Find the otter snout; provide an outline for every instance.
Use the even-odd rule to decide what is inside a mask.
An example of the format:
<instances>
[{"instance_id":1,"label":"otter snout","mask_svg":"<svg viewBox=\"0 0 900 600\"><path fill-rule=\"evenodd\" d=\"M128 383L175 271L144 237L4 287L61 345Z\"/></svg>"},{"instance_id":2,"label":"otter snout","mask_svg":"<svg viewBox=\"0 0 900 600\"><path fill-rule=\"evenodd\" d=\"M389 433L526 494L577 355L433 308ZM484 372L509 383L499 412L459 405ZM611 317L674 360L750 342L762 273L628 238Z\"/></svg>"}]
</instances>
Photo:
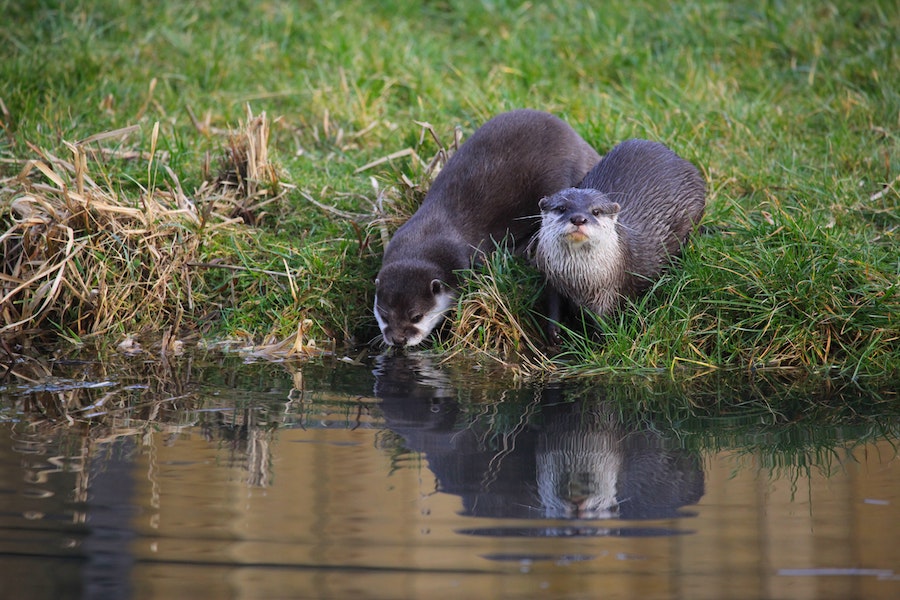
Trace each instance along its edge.
<instances>
[{"instance_id":1,"label":"otter snout","mask_svg":"<svg viewBox=\"0 0 900 600\"><path fill-rule=\"evenodd\" d=\"M580 227L588 222L587 216L581 214L571 215L569 220L572 224Z\"/></svg>"},{"instance_id":2,"label":"otter snout","mask_svg":"<svg viewBox=\"0 0 900 600\"><path fill-rule=\"evenodd\" d=\"M596 224L596 219L592 219L586 214L578 212L569 215L568 221L571 227L568 227L564 235L570 242L577 243L585 241L591 237L588 229L592 225Z\"/></svg>"},{"instance_id":3,"label":"otter snout","mask_svg":"<svg viewBox=\"0 0 900 600\"><path fill-rule=\"evenodd\" d=\"M387 345L400 347L407 346L414 346L421 342L427 333L422 331L416 324L407 322L397 322L392 325L382 319L378 318L379 323L382 333L383 340ZM391 320L397 321L395 318Z\"/></svg>"},{"instance_id":4,"label":"otter snout","mask_svg":"<svg viewBox=\"0 0 900 600\"><path fill-rule=\"evenodd\" d=\"M409 311L388 309L383 306L379 307L379 303L376 295L375 316L381 330L383 339L386 344L392 346L413 346L421 342L427 333L420 328L423 317L422 313L414 313Z\"/></svg>"},{"instance_id":5,"label":"otter snout","mask_svg":"<svg viewBox=\"0 0 900 600\"><path fill-rule=\"evenodd\" d=\"M385 332L384 337L385 341L388 345L395 346L406 346L411 338L413 337L400 333ZM419 332L415 332L414 336L418 338Z\"/></svg>"},{"instance_id":6,"label":"otter snout","mask_svg":"<svg viewBox=\"0 0 900 600\"><path fill-rule=\"evenodd\" d=\"M455 300L455 295L451 289L437 280L433 280L424 286L417 286L408 281L397 281L385 278L380 284L376 283L376 288L382 287L381 292L376 291L374 313L385 343L391 346L415 346L421 343L442 319ZM385 292L385 287L408 292L418 291L412 302L397 293Z\"/></svg>"}]
</instances>

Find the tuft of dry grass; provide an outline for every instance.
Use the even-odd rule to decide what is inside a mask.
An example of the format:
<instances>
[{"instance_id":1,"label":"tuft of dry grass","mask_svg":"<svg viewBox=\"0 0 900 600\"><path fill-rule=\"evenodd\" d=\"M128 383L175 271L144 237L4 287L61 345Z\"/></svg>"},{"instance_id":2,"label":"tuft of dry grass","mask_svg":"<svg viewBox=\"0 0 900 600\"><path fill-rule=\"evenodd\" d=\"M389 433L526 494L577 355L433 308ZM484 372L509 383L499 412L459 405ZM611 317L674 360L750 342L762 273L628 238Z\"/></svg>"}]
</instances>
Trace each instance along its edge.
<instances>
[{"instance_id":1,"label":"tuft of dry grass","mask_svg":"<svg viewBox=\"0 0 900 600\"><path fill-rule=\"evenodd\" d=\"M73 143L64 143L71 156L64 158L37 149L38 158L28 160L18 175L3 182L4 195L10 199L0 214L0 224L6 228L0 236L0 340L7 353L28 351L35 341L60 335L76 340L89 336L104 335L142 327L160 331L161 325L177 332L185 316L196 312L196 273L204 242L223 228L236 228L241 221L259 222L264 205L278 198L278 176L267 155L268 123L264 113L254 118L248 107L248 119L229 140L226 165L215 181L203 183L193 196L186 195L174 171L157 161L158 122L153 130L147 168L149 181L156 182L131 195L116 191L108 181L93 179L102 168L90 160L98 153L88 146L112 138L123 138L137 131L137 126L104 133ZM166 174L161 183L154 175L161 170Z\"/></svg>"},{"instance_id":2,"label":"tuft of dry grass","mask_svg":"<svg viewBox=\"0 0 900 600\"><path fill-rule=\"evenodd\" d=\"M482 265L466 274L448 342L448 358L474 354L502 363L522 375L544 373L555 370L554 362L545 354L546 346L541 333L540 318L536 312L542 287L540 275L520 257L515 256L504 244L499 244Z\"/></svg>"},{"instance_id":3,"label":"tuft of dry grass","mask_svg":"<svg viewBox=\"0 0 900 600\"><path fill-rule=\"evenodd\" d=\"M231 217L240 217L247 225L258 226L266 214L263 210L266 206L282 198L281 189L294 187L281 183L276 167L269 159L268 150L270 131L270 125L265 112L255 117L249 105L246 108L246 121L240 123L237 130L229 134L225 154L221 162L219 173L212 183L212 188L220 200L231 204L227 214Z\"/></svg>"}]
</instances>

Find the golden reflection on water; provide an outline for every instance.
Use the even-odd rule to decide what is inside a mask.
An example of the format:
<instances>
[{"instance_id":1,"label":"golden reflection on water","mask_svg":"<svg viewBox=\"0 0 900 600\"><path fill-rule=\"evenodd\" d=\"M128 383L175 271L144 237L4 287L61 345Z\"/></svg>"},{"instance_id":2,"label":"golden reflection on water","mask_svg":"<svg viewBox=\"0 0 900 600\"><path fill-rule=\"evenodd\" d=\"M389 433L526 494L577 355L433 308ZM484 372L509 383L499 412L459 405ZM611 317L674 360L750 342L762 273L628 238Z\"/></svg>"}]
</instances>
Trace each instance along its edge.
<instances>
[{"instance_id":1,"label":"golden reflection on water","mask_svg":"<svg viewBox=\"0 0 900 600\"><path fill-rule=\"evenodd\" d=\"M462 528L490 525L490 520L459 516L460 498L436 492L437 483L424 462L394 469L389 454L377 448L377 429L280 430L269 439L268 486L249 486L247 468L230 460L231 450L191 434L166 444L160 435L148 439L133 469L137 482L134 500L140 507L133 524L140 535L131 548L138 560L131 577L140 597L171 597L196 592L206 597L424 598L443 597L597 597L684 598L895 598L900 592L896 523L900 523L900 475L890 442L858 447L828 478L814 468L808 477L787 471L778 475L757 467L753 456L724 452L706 460L706 492L698 506L686 508L697 516L652 523L690 533L668 537L474 538L457 533ZM543 554L587 557L566 563L488 560L487 555ZM851 575L828 575L824 569L852 569Z\"/></svg>"},{"instance_id":2,"label":"golden reflection on water","mask_svg":"<svg viewBox=\"0 0 900 600\"><path fill-rule=\"evenodd\" d=\"M686 598L900 598L900 554L897 525L900 521L900 471L893 442L882 441L832 453L829 468L770 470L768 456L727 451L704 457L705 492L698 504L682 509L695 516L648 521L585 521L570 531L592 531L594 535L557 537L470 536L463 531L516 526L526 529L572 526L572 522L464 517L461 497L437 491L439 486L424 455L392 452L379 421L363 419L349 427L333 418L331 427L280 429L251 428L243 441L220 439L199 427L184 427L175 432L150 432L122 440L131 446L116 470L108 459L109 444L74 439L52 441L0 423L0 580L7 597L76 598L86 566L119 554L129 567L117 573L126 577L135 598ZM95 554L97 535L125 534L123 543ZM682 535L633 537L615 534L650 527L675 531ZM109 512L131 516L101 531L98 524ZM105 477L117 485L104 489L98 483ZM553 560L524 560L547 555Z\"/></svg>"}]
</instances>

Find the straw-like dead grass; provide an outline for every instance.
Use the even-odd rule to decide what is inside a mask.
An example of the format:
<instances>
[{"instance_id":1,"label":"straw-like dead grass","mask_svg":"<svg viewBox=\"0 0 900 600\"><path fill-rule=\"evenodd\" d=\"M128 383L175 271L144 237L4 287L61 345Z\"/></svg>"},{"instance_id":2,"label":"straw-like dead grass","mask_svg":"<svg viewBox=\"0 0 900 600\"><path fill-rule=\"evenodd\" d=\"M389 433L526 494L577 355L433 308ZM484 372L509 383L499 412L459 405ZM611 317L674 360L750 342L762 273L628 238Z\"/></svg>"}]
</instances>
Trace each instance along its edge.
<instances>
[{"instance_id":1,"label":"straw-like dead grass","mask_svg":"<svg viewBox=\"0 0 900 600\"><path fill-rule=\"evenodd\" d=\"M137 126L104 133L73 143L64 143L70 154L64 158L36 149L38 157L28 160L18 175L2 183L0 223L5 229L0 236L0 340L7 351L27 351L38 339L62 336L74 339L140 328L179 330L186 314L194 314L197 304L195 293L196 266L204 241L218 229L232 227L241 221L258 222L264 205L277 197L277 175L267 156L268 126L265 113L255 118L249 110L247 121L229 141L226 165L216 180L205 183L191 196L185 193L176 174L157 159L158 123L153 130L147 170L152 186L141 187L136 195L124 194L96 175L103 172L101 164L92 164L93 144L112 138L121 139L137 131Z\"/></svg>"},{"instance_id":2,"label":"straw-like dead grass","mask_svg":"<svg viewBox=\"0 0 900 600\"><path fill-rule=\"evenodd\" d=\"M437 151L429 161L424 161L413 147L408 148L395 152L364 165L355 171L359 173L402 157L410 156L414 165L421 171L414 181L404 173L397 173L400 184L384 189L379 189L376 179L372 179L376 197L373 208L373 214L368 226L378 231L383 245L386 249L393 232L413 215L423 200L432 182L449 159L459 148L463 135L459 128L454 129L452 142L445 144L430 123L416 121L421 128L417 147L421 148L428 136L437 146Z\"/></svg>"},{"instance_id":3,"label":"straw-like dead grass","mask_svg":"<svg viewBox=\"0 0 900 600\"><path fill-rule=\"evenodd\" d=\"M545 354L546 346L541 334L541 328L536 312L541 286L539 274L502 245L488 256L482 265L468 274L458 302L458 307L451 331L449 357L473 353L502 363L523 375L544 372L555 369L552 360Z\"/></svg>"},{"instance_id":4,"label":"straw-like dead grass","mask_svg":"<svg viewBox=\"0 0 900 600\"><path fill-rule=\"evenodd\" d=\"M255 118L248 106L246 122L241 123L237 131L230 133L218 176L214 180L212 187L221 201L226 200L232 205L228 213L230 217L240 217L246 224L257 226L266 214L264 208L282 197L280 190L288 186L281 182L274 164L269 160L268 151L270 124L264 113Z\"/></svg>"}]
</instances>

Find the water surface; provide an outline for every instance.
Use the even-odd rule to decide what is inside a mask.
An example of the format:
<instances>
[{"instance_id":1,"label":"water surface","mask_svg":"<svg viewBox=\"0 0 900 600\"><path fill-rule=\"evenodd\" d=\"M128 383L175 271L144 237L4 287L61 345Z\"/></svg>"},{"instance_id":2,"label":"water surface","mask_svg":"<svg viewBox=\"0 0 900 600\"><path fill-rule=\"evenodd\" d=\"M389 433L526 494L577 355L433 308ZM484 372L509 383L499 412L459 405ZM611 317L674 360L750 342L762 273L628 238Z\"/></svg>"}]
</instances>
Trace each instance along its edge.
<instances>
[{"instance_id":1,"label":"water surface","mask_svg":"<svg viewBox=\"0 0 900 600\"><path fill-rule=\"evenodd\" d=\"M900 598L900 469L896 455L897 412L837 416L804 426L804 412L721 409L721 397L671 398L684 412L660 410L660 390L651 384L501 385L491 373L435 365L426 359L397 357L359 365L335 361L305 365L191 362L122 368L70 364L54 381L0 388L0 597L13 598ZM829 399L859 413L867 399ZM747 390L748 401L774 391Z\"/></svg>"}]
</instances>

